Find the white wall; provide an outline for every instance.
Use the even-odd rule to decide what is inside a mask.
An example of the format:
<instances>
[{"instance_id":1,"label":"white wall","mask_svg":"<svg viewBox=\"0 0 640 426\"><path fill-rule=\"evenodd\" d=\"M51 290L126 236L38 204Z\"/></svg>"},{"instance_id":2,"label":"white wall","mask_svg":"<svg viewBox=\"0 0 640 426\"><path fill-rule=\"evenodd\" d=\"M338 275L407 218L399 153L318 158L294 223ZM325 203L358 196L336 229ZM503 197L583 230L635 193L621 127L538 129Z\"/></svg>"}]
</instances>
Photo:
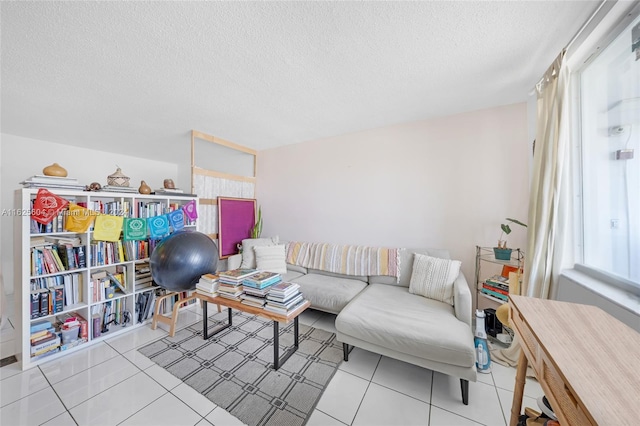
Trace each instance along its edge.
<instances>
[{"instance_id":1,"label":"white wall","mask_svg":"<svg viewBox=\"0 0 640 426\"><path fill-rule=\"evenodd\" d=\"M453 257L463 262L463 271L471 285L474 278L475 245L495 246L500 234L499 225L507 216L527 221L530 142L527 135L527 112L525 102L502 107L364 131L358 133L266 150L259 153L257 196L264 218L263 236L279 235L283 239L290 240L398 247L432 247L449 249ZM508 240L511 247L525 248L526 229L515 226Z\"/></svg>"},{"instance_id":2,"label":"white wall","mask_svg":"<svg viewBox=\"0 0 640 426\"><path fill-rule=\"evenodd\" d=\"M143 179L154 189L161 187L165 178L171 178L182 188L184 178L179 178L179 169L185 169L175 164L128 156L123 154L92 150L11 135L2 134L0 139L1 191L1 209L14 209L14 191L22 187L19 182L36 174L42 174L42 169L53 162L57 162L67 170L69 177L78 178L81 184L88 184L95 181L102 185L106 184L107 176L114 172L117 164L124 173L131 178L131 186L138 187ZM12 293L14 287L13 260L13 217L2 215L1 220L1 236L2 270L4 277L6 293ZM184 188L189 188L189 181L184 181Z\"/></svg>"}]
</instances>

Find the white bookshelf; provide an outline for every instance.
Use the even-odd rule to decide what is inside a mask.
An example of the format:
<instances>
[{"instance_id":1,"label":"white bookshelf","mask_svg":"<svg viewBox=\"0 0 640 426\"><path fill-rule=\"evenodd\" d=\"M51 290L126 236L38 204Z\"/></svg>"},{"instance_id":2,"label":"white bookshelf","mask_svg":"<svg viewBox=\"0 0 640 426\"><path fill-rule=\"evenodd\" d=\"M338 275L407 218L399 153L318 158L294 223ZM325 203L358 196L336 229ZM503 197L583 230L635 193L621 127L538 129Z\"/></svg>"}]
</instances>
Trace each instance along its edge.
<instances>
[{"instance_id":1,"label":"white bookshelf","mask_svg":"<svg viewBox=\"0 0 640 426\"><path fill-rule=\"evenodd\" d=\"M135 284L135 274L136 264L147 262L149 258L125 255L125 260L115 263L97 264L91 249L93 230L81 233L66 232L62 226L45 233L33 232L30 214L32 203L38 192L37 188L16 189L15 196L16 216L14 230L15 270L16 284L16 317L19 323L16 328L19 351L18 355L22 369L27 369L45 362L65 356L100 341L142 326L151 319L152 313L146 318L140 321L136 312L136 301L141 293L151 292L159 287L154 285L138 289ZM153 195L113 192L90 192L60 189L48 189L53 193L74 203L85 203L88 207L97 202L118 207L110 213L106 211L101 212L129 217L148 217L147 206L154 206L152 216L166 213L194 199L198 205L198 198L191 196L179 196L171 194ZM88 328L86 342L67 348L37 359L31 358L31 324L41 320L47 320L55 323L56 319L75 312L86 319ZM79 238L81 247L85 250L86 267L52 273L33 273L32 266L31 241L40 237L59 238ZM32 318L31 307L31 284L38 279L47 278L61 280L65 274L78 274L78 300L71 304L65 304L62 311L43 316ZM111 299L97 300L92 290L92 276L104 270L115 274L121 271L126 271L124 280L125 292L116 292ZM92 318L93 314L102 312L106 304L110 304L112 312L120 306L119 324L111 323L106 332L103 326L104 321L100 319L100 333L95 333ZM185 229L196 230L196 223L185 223ZM130 320L124 324L124 311L129 312ZM72 297L68 297L69 301L73 301Z\"/></svg>"}]
</instances>

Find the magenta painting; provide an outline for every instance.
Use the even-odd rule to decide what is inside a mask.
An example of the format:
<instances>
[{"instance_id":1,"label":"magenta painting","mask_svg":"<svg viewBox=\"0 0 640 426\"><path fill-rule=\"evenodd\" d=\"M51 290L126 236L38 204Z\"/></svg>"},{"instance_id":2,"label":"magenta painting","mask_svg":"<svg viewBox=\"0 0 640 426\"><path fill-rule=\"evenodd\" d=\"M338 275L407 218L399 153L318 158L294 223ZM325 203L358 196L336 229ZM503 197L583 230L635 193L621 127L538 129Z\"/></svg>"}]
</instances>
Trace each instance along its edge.
<instances>
[{"instance_id":1,"label":"magenta painting","mask_svg":"<svg viewBox=\"0 0 640 426\"><path fill-rule=\"evenodd\" d=\"M218 237L219 257L221 260L239 252L237 246L242 240L250 237L251 230L255 223L256 207L256 199L218 197Z\"/></svg>"}]
</instances>

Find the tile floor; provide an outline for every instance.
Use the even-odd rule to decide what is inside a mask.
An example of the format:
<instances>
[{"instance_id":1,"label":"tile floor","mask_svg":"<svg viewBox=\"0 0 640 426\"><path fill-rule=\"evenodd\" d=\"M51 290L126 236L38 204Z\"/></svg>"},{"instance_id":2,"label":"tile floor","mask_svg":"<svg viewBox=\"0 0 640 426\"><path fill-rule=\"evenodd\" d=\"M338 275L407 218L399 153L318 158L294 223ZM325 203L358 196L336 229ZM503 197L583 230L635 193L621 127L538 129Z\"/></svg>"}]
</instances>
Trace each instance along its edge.
<instances>
[{"instance_id":1,"label":"tile floor","mask_svg":"<svg viewBox=\"0 0 640 426\"><path fill-rule=\"evenodd\" d=\"M23 425L179 425L216 426L241 424L237 419L137 352L137 348L166 335L166 329L152 330L148 325L31 369L23 372L16 363L0 368L0 424L4 426ZM350 361L342 364L325 391L307 424L311 426L326 425L427 425L437 426L480 425L507 425L516 370L493 363L491 374L480 374L477 383L470 383L470 402L467 407L461 403L459 379L451 377L356 348L351 354ZM310 310L301 315L301 323L335 332L333 315ZM9 314L9 320L1 330L0 341L3 358L13 350L14 332ZM535 380L528 379L525 389L524 405L536 407L535 398L543 393ZM184 327L201 320L200 310L195 306L180 312L179 327Z\"/></svg>"}]
</instances>

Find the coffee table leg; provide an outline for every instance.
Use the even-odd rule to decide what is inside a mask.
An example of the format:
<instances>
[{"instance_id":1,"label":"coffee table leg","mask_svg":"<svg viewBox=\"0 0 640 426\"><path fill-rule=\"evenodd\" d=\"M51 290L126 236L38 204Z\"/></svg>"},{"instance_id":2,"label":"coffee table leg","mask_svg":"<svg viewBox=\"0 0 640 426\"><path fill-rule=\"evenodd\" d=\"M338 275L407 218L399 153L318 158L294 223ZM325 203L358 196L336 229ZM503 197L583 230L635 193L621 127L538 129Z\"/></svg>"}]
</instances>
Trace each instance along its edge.
<instances>
[{"instance_id":1,"label":"coffee table leg","mask_svg":"<svg viewBox=\"0 0 640 426\"><path fill-rule=\"evenodd\" d=\"M206 340L214 336L224 330L228 328L232 325L232 309L228 307L228 323L220 326L213 330L211 334L209 334L208 329L207 301L202 300L203 304L203 339Z\"/></svg>"},{"instance_id":2,"label":"coffee table leg","mask_svg":"<svg viewBox=\"0 0 640 426\"><path fill-rule=\"evenodd\" d=\"M296 352L299 346L299 326L298 317L294 317L294 345L291 349L290 347L280 358L279 353L279 324L277 321L273 321L274 337L273 341L274 347L274 370L278 370L280 366L284 364L292 354Z\"/></svg>"}]
</instances>

